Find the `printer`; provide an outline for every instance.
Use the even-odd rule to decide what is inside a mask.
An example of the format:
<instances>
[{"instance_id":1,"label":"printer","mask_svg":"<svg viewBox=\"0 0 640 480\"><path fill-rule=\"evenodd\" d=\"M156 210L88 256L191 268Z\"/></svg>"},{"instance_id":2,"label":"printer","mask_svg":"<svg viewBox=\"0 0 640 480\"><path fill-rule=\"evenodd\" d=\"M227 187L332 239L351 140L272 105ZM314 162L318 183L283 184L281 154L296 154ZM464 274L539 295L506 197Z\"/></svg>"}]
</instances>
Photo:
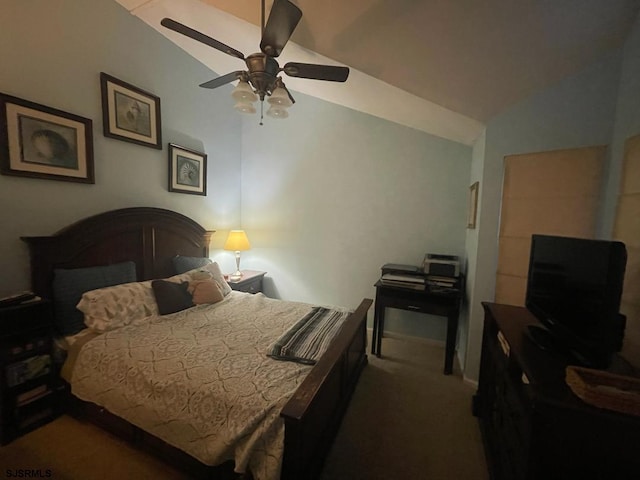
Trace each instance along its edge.
<instances>
[{"instance_id":1,"label":"printer","mask_svg":"<svg viewBox=\"0 0 640 480\"><path fill-rule=\"evenodd\" d=\"M451 277L456 278L460 276L460 266L459 257L454 255L448 255L431 253L427 253L424 258L423 263L423 270L424 274L432 276Z\"/></svg>"}]
</instances>

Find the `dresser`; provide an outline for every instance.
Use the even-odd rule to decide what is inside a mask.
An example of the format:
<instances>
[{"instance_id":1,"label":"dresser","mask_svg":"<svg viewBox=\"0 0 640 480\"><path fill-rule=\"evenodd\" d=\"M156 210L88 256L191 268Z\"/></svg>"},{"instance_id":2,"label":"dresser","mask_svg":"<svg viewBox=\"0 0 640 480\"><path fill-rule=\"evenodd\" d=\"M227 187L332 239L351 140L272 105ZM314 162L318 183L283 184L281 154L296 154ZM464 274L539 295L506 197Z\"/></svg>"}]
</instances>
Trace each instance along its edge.
<instances>
[{"instance_id":1,"label":"dresser","mask_svg":"<svg viewBox=\"0 0 640 480\"><path fill-rule=\"evenodd\" d=\"M575 395L565 382L565 368L572 361L563 354L541 349L528 338L527 327L539 322L526 308L490 303L482 303L485 313L479 384L473 403L473 412L479 420L492 480L587 480L640 478L640 456L637 449L640 444L640 418L588 405Z\"/></svg>"}]
</instances>

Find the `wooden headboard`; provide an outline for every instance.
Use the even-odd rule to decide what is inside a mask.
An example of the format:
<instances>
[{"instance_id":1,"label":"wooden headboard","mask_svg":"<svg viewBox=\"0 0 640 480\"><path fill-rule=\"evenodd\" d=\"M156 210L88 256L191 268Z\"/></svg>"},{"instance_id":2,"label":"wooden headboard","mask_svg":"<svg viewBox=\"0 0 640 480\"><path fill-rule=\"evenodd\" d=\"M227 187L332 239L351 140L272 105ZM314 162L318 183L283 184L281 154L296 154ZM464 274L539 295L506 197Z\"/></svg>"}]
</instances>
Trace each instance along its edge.
<instances>
[{"instance_id":1,"label":"wooden headboard","mask_svg":"<svg viewBox=\"0 0 640 480\"><path fill-rule=\"evenodd\" d=\"M106 212L84 219L61 230L52 236L40 237L20 237L28 244L31 262L32 291L43 298L52 298L51 286L54 268L77 268L112 264L127 261L135 261L138 281L169 277L175 273L171 259L176 255L208 257L209 243L213 231L208 231L191 219L181 214L168 210L149 207L119 209Z\"/></svg>"}]
</instances>

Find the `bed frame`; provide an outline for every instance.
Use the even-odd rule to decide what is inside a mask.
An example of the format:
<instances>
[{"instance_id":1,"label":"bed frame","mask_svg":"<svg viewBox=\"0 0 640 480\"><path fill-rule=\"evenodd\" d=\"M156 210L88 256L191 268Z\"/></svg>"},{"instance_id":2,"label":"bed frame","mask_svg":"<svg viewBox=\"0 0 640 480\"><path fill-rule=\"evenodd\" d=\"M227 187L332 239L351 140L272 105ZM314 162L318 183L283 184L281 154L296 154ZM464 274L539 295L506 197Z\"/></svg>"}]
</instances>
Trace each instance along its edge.
<instances>
[{"instance_id":1,"label":"bed frame","mask_svg":"<svg viewBox=\"0 0 640 480\"><path fill-rule=\"evenodd\" d=\"M76 268L111 264L130 260L136 262L138 281L169 277L175 273L171 259L176 255L208 257L209 239L214 232L206 230L194 221L178 213L160 208L141 207L114 210L87 218L65 228L52 236L21 238L28 244L31 261L32 291L43 298L52 298L52 281L54 268ZM366 348L366 318L372 303L372 299L364 299L347 320L339 335L311 371L281 412L285 425L285 447L281 480L317 479L362 370L367 363ZM68 393L68 411L81 416L157 455L196 478L235 478L232 462L216 467L210 467L94 404L79 400Z\"/></svg>"}]
</instances>

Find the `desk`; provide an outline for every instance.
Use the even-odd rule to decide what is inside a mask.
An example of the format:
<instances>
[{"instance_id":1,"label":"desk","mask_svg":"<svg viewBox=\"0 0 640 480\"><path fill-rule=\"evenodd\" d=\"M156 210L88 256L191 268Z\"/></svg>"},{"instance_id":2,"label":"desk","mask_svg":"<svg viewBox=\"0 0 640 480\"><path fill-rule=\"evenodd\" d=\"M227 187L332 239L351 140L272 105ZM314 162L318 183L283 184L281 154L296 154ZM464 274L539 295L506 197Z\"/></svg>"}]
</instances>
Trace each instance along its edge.
<instances>
[{"instance_id":1,"label":"desk","mask_svg":"<svg viewBox=\"0 0 640 480\"><path fill-rule=\"evenodd\" d=\"M447 317L447 332L444 369L444 374L448 375L452 373L454 355L462 290L457 293L435 293L428 290L417 290L385 285L379 281L375 284L376 290L372 346L371 353L381 357L381 342L384 330L385 311L387 307Z\"/></svg>"}]
</instances>

